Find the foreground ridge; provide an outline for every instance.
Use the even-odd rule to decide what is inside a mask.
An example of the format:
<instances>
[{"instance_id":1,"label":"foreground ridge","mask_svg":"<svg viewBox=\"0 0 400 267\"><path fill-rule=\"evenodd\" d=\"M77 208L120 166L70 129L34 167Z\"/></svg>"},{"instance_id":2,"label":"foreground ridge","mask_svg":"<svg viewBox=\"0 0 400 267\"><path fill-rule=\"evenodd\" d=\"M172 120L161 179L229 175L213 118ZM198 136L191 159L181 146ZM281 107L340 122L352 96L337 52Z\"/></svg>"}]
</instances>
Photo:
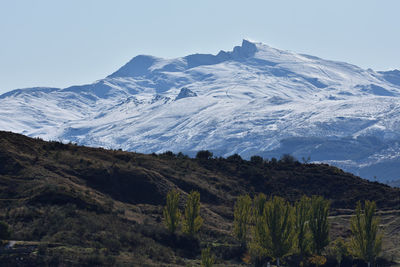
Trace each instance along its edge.
<instances>
[{"instance_id":1,"label":"foreground ridge","mask_svg":"<svg viewBox=\"0 0 400 267\"><path fill-rule=\"evenodd\" d=\"M15 254L23 253L26 265L35 263L79 265L83 263L102 265L122 264L158 266L166 263L181 265L192 263L200 254L200 248L205 245L179 234L172 239L164 224L162 217L167 193L175 189L185 200L191 191L197 191L201 196L201 213L204 223L198 235L202 242L215 244L214 250L220 260L233 266L240 263L241 259L236 259L240 246L232 236L233 206L238 196L246 194L255 195L261 192L269 196L281 196L293 203L304 195L321 195L330 200L332 208L330 216L332 237L346 236L350 218L357 201L372 200L376 202L384 219L386 230L393 234L385 238L384 251L390 251L389 258L400 258L400 252L395 243L400 237L395 229L399 226L400 190L375 182L370 182L325 164L302 164L288 155L279 160L254 157L248 162L236 154L225 158L212 158L209 153L199 153L197 158L190 158L182 154L167 153L159 154L143 154L98 148L93 148L34 139L18 134L0 131L0 219L6 221L12 229L12 240L16 240L16 248L0 256L9 260L16 260ZM183 209L183 203L177 204Z\"/></svg>"}]
</instances>

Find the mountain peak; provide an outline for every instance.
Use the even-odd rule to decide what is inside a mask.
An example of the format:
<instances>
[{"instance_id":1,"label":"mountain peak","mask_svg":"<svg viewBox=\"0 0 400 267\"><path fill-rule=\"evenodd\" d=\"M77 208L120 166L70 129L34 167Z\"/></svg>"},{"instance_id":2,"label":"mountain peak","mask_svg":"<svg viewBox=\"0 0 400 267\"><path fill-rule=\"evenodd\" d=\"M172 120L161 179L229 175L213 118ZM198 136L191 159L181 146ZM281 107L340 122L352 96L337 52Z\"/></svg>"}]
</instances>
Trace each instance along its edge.
<instances>
[{"instance_id":1,"label":"mountain peak","mask_svg":"<svg viewBox=\"0 0 400 267\"><path fill-rule=\"evenodd\" d=\"M257 45L261 45L262 43L254 41L246 40L248 39L243 39L242 42L242 46L241 44L242 49L249 50L255 50L256 52L257 48Z\"/></svg>"},{"instance_id":2,"label":"mountain peak","mask_svg":"<svg viewBox=\"0 0 400 267\"><path fill-rule=\"evenodd\" d=\"M118 70L112 74L108 76L109 78L118 77L140 76L144 76L149 72L149 68L158 61L161 59L148 55L138 55L133 58L127 63Z\"/></svg>"},{"instance_id":3,"label":"mountain peak","mask_svg":"<svg viewBox=\"0 0 400 267\"><path fill-rule=\"evenodd\" d=\"M257 45L254 43L244 39L241 46L238 46L234 47L232 54L232 56L234 59L241 58L248 58L254 56L254 55L258 50Z\"/></svg>"},{"instance_id":4,"label":"mountain peak","mask_svg":"<svg viewBox=\"0 0 400 267\"><path fill-rule=\"evenodd\" d=\"M118 70L112 74L108 76L108 78L123 77L128 77L145 76L151 72L156 70L163 71L181 71L185 69L188 69L203 65L210 65L217 64L224 61L233 59L236 60L240 60L254 56L258 50L258 46L262 44L243 39L241 46L235 46L231 52L220 51L217 55L207 54L194 54L186 56L182 58L172 59L164 59L146 55L139 55L133 58Z\"/></svg>"}]
</instances>

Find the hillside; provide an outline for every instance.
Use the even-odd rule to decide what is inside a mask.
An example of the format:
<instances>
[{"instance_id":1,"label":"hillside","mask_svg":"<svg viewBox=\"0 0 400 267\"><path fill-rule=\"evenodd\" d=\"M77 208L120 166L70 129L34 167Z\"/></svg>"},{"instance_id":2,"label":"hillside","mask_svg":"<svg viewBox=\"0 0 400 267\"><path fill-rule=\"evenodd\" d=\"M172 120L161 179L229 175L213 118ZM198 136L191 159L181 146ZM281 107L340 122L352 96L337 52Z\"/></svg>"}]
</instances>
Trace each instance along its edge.
<instances>
[{"instance_id":1,"label":"hillside","mask_svg":"<svg viewBox=\"0 0 400 267\"><path fill-rule=\"evenodd\" d=\"M388 180L398 180L400 169L399 139L400 128L399 118L400 74L398 70L383 72L368 70L347 63L328 60L273 48L264 44L244 40L241 45L235 47L230 51L221 51L215 55L207 54L195 54L173 59L165 59L148 55L138 55L112 74L91 84L59 88L31 88L14 90L0 96L0 129L19 133L48 140L61 140L94 147L101 147L146 153L161 153L165 151L181 152L193 156L200 150L211 150L215 155L226 157L236 152L248 160L254 153L269 158L289 153L299 158L311 156L312 161L329 163L363 177L384 182Z\"/></svg>"},{"instance_id":2,"label":"hillside","mask_svg":"<svg viewBox=\"0 0 400 267\"><path fill-rule=\"evenodd\" d=\"M263 192L270 196L279 194L293 202L303 195L322 195L332 201L332 216L338 220L355 206L356 201L367 199L376 201L379 208L388 215L388 228L393 230L389 244L390 255L400 255L396 239L400 234L395 229L399 227L398 216L393 216L393 210L400 209L400 190L375 182L370 182L325 164L302 164L286 156L282 160L246 161L236 155L227 158L203 159L193 159L180 154L167 153L159 154L143 154L98 148L92 148L57 142L48 142L8 132L0 132L0 217L12 227L12 239L22 248L14 253L23 253L27 265L32 262L44 264L110 264L156 266L161 264L182 265L195 263L199 256L199 249L210 243L214 243L214 250L220 261L227 265L240 263L237 253L238 245L231 236L234 200L239 194ZM200 242L181 236L172 240L165 230L162 221L162 207L165 203L166 192L174 188L178 189L184 197L192 190L201 192L202 212L205 222L199 237ZM346 236L345 226L334 224L333 236ZM10 265L15 264L10 257Z\"/></svg>"}]
</instances>

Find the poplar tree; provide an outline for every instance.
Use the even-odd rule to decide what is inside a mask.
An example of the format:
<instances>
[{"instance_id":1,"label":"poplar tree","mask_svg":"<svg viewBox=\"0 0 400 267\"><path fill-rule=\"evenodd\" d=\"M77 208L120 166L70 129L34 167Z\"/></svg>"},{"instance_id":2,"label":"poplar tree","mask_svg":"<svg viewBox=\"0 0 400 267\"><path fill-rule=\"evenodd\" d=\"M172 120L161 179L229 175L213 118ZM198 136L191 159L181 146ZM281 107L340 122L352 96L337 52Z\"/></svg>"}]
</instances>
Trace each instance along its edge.
<instances>
[{"instance_id":1,"label":"poplar tree","mask_svg":"<svg viewBox=\"0 0 400 267\"><path fill-rule=\"evenodd\" d=\"M379 219L375 217L376 206L375 202L371 202L367 200L365 203L363 211L360 202L357 203L356 212L355 216L351 220L351 228L352 236L350 240L350 248L353 254L361 259L365 260L368 264L368 266L375 263L375 259L379 254L381 250L382 240L382 236L379 232L378 226L379 222Z\"/></svg>"},{"instance_id":2,"label":"poplar tree","mask_svg":"<svg viewBox=\"0 0 400 267\"><path fill-rule=\"evenodd\" d=\"M293 208L287 201L280 197L274 197L265 203L264 214L264 221L265 219L264 228L265 235L259 241L264 242L258 245L266 250L269 255L277 259L277 266L280 266L280 259L285 256L289 254L293 246L294 236L294 219Z\"/></svg>"},{"instance_id":3,"label":"poplar tree","mask_svg":"<svg viewBox=\"0 0 400 267\"><path fill-rule=\"evenodd\" d=\"M317 254L317 255L321 255L322 250L329 244L329 227L328 216L330 203L321 196L313 196L311 200L311 204L310 227L312 239L312 246L313 252Z\"/></svg>"},{"instance_id":4,"label":"poplar tree","mask_svg":"<svg viewBox=\"0 0 400 267\"><path fill-rule=\"evenodd\" d=\"M200 193L196 191L191 191L189 195L188 196L185 208L185 217L183 223L183 229L184 233L185 233L192 237L198 232L203 222L203 220L200 215Z\"/></svg>"},{"instance_id":5,"label":"poplar tree","mask_svg":"<svg viewBox=\"0 0 400 267\"><path fill-rule=\"evenodd\" d=\"M310 218L311 212L311 200L308 196L303 196L300 200L296 202L295 207L295 230L297 242L297 248L302 259L305 255L310 252L311 236L309 225Z\"/></svg>"},{"instance_id":6,"label":"poplar tree","mask_svg":"<svg viewBox=\"0 0 400 267\"><path fill-rule=\"evenodd\" d=\"M235 204L234 209L234 234L237 239L241 242L243 248L245 246L247 237L248 229L251 217L251 207L252 203L251 198L247 195L242 195L244 196L239 196Z\"/></svg>"},{"instance_id":7,"label":"poplar tree","mask_svg":"<svg viewBox=\"0 0 400 267\"><path fill-rule=\"evenodd\" d=\"M179 199L180 195L178 191L174 190L172 190L168 192L166 201L166 205L163 210L164 222L168 229L171 233L175 233L176 230L179 224L180 219L181 215L178 205L179 205Z\"/></svg>"},{"instance_id":8,"label":"poplar tree","mask_svg":"<svg viewBox=\"0 0 400 267\"><path fill-rule=\"evenodd\" d=\"M259 193L258 195L254 197L253 204L253 219L256 224L257 222L257 220L259 220L263 217L264 213L265 204L267 201L266 197L263 193Z\"/></svg>"},{"instance_id":9,"label":"poplar tree","mask_svg":"<svg viewBox=\"0 0 400 267\"><path fill-rule=\"evenodd\" d=\"M255 239L264 240L265 238L265 206L267 201L266 197L263 193L259 193L258 195L254 197L253 204L253 223L254 221L253 235L257 238ZM266 243L262 241L261 241L258 243Z\"/></svg>"},{"instance_id":10,"label":"poplar tree","mask_svg":"<svg viewBox=\"0 0 400 267\"><path fill-rule=\"evenodd\" d=\"M267 256L267 249L265 248L266 240L265 213L265 205L267 201L266 197L263 193L259 193L258 195L254 197L253 204L253 213L252 222L253 220L252 234L253 238L249 245L250 245L250 251L251 255L255 257L256 260L256 266L258 266L257 264L262 265L262 261L263 257Z\"/></svg>"}]
</instances>

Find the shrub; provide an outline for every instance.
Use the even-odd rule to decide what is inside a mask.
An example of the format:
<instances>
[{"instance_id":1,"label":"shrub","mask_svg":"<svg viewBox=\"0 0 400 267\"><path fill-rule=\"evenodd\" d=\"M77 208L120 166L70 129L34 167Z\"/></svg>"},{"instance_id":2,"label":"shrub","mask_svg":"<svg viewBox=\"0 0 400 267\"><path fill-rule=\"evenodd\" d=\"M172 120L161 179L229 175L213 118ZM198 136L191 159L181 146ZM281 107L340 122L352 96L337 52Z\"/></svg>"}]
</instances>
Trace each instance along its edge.
<instances>
[{"instance_id":1,"label":"shrub","mask_svg":"<svg viewBox=\"0 0 400 267\"><path fill-rule=\"evenodd\" d=\"M264 159L260 156L255 155L251 157L250 160L253 164L258 165L262 164L264 160L262 160Z\"/></svg>"},{"instance_id":2,"label":"shrub","mask_svg":"<svg viewBox=\"0 0 400 267\"><path fill-rule=\"evenodd\" d=\"M280 162L283 163L288 164L292 164L298 161L295 157L289 154L283 154L281 158L280 157Z\"/></svg>"},{"instance_id":3,"label":"shrub","mask_svg":"<svg viewBox=\"0 0 400 267\"><path fill-rule=\"evenodd\" d=\"M227 157L228 162L229 161L238 162L242 162L243 160L241 156L238 154L236 153L232 155Z\"/></svg>"},{"instance_id":4,"label":"shrub","mask_svg":"<svg viewBox=\"0 0 400 267\"><path fill-rule=\"evenodd\" d=\"M179 152L176 156L177 158L182 159L188 159L189 157L181 152Z\"/></svg>"},{"instance_id":5,"label":"shrub","mask_svg":"<svg viewBox=\"0 0 400 267\"><path fill-rule=\"evenodd\" d=\"M196 155L196 159L204 160L208 160L212 158L213 157L213 153L207 150L202 150L198 151Z\"/></svg>"},{"instance_id":6,"label":"shrub","mask_svg":"<svg viewBox=\"0 0 400 267\"><path fill-rule=\"evenodd\" d=\"M211 255L210 249L209 247L204 249L201 252L201 266L208 267L210 267L214 265L215 259L213 255Z\"/></svg>"},{"instance_id":7,"label":"shrub","mask_svg":"<svg viewBox=\"0 0 400 267\"><path fill-rule=\"evenodd\" d=\"M310 263L315 265L317 267L324 265L327 261L327 260L324 256L316 255L312 255L314 256L310 257L309 261Z\"/></svg>"},{"instance_id":8,"label":"shrub","mask_svg":"<svg viewBox=\"0 0 400 267\"><path fill-rule=\"evenodd\" d=\"M343 240L342 238L339 238L334 241L334 250L339 267L340 266L342 261L344 257L348 256L349 252L348 253L348 248L346 244Z\"/></svg>"},{"instance_id":9,"label":"shrub","mask_svg":"<svg viewBox=\"0 0 400 267\"><path fill-rule=\"evenodd\" d=\"M164 156L170 158L174 158L175 156L175 154L171 151L167 151L161 154L161 156Z\"/></svg>"}]
</instances>

